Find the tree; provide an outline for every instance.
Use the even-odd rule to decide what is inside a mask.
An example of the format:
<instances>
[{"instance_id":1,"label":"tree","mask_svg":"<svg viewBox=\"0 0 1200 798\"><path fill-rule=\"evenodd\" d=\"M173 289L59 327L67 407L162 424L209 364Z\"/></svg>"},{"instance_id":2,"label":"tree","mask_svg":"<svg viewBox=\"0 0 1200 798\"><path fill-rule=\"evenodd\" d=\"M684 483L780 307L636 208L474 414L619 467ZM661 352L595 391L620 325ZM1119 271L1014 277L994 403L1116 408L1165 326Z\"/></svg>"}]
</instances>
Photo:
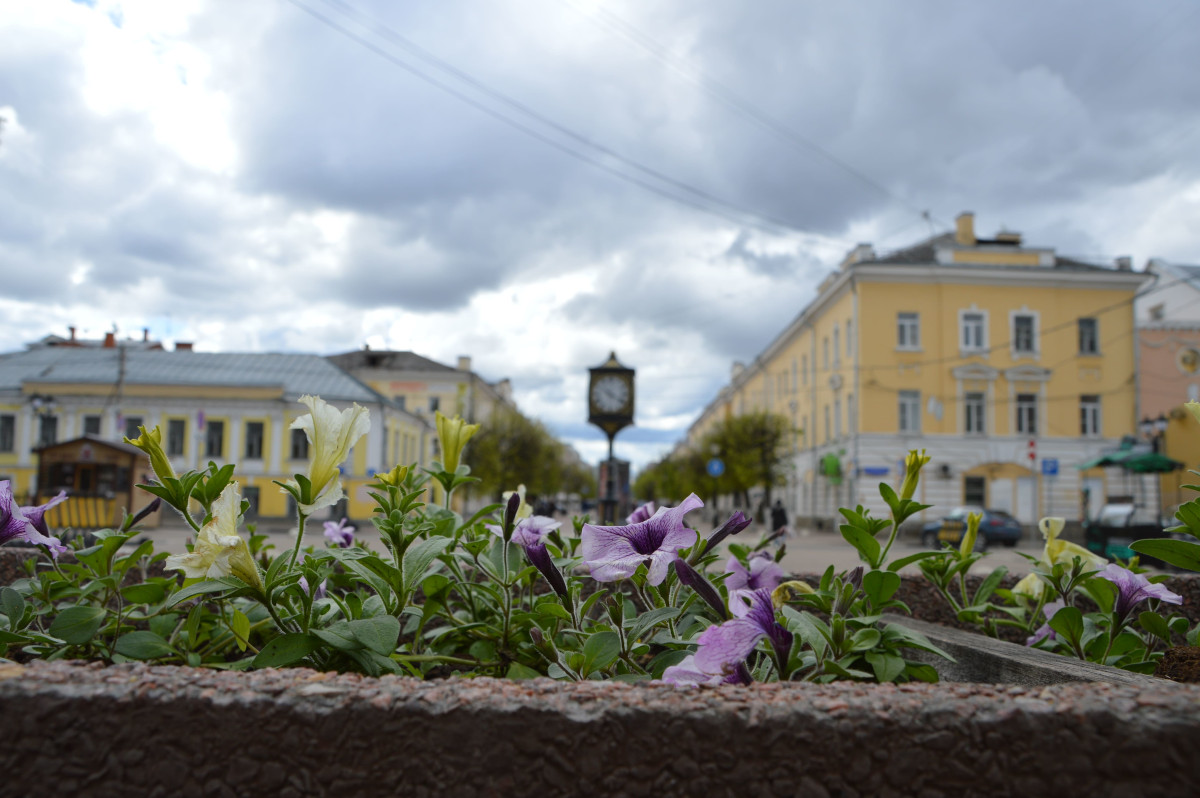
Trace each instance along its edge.
<instances>
[{"instance_id":1,"label":"tree","mask_svg":"<svg viewBox=\"0 0 1200 798\"><path fill-rule=\"evenodd\" d=\"M550 496L564 491L586 495L594 491L595 478L587 467L566 457L566 447L539 422L528 418L514 409L499 406L466 448L464 459L471 469L471 475L481 480L478 488L483 494L499 500L503 492L525 484L528 496Z\"/></svg>"},{"instance_id":2,"label":"tree","mask_svg":"<svg viewBox=\"0 0 1200 798\"><path fill-rule=\"evenodd\" d=\"M748 490L761 486L764 490L764 505L770 505L772 488L786 484L786 478L791 465L790 457L792 428L786 416L761 411L727 418L717 423L704 439L701 449L716 453L725 463L726 469L721 478L721 492L739 493L748 504Z\"/></svg>"}]
</instances>

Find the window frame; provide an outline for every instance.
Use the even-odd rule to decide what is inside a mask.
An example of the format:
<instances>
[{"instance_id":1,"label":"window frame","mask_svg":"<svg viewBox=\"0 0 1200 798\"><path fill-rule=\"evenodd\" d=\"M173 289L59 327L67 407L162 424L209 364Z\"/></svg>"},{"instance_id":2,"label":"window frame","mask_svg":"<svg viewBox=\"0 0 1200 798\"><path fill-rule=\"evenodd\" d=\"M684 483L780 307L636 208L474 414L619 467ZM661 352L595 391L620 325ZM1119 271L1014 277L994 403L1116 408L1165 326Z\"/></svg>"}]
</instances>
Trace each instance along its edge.
<instances>
[{"instance_id":1,"label":"window frame","mask_svg":"<svg viewBox=\"0 0 1200 798\"><path fill-rule=\"evenodd\" d=\"M183 457L186 452L187 430L187 420L182 418L167 418L167 430L165 451L168 457ZM178 430L178 436L175 435Z\"/></svg>"},{"instance_id":2,"label":"window frame","mask_svg":"<svg viewBox=\"0 0 1200 798\"><path fill-rule=\"evenodd\" d=\"M921 347L920 313L916 312L905 311L897 313L897 339L896 349L900 351L920 351Z\"/></svg>"},{"instance_id":3,"label":"window frame","mask_svg":"<svg viewBox=\"0 0 1200 798\"><path fill-rule=\"evenodd\" d=\"M1079 354L1084 355L1099 355L1099 330L1098 319L1094 317L1082 317L1077 320L1077 326ZM1085 330L1090 327L1090 332L1085 334ZM1084 346L1090 344L1089 348Z\"/></svg>"},{"instance_id":4,"label":"window frame","mask_svg":"<svg viewBox=\"0 0 1200 798\"><path fill-rule=\"evenodd\" d=\"M963 394L963 434L971 436L982 436L987 434L987 393L978 391L970 391Z\"/></svg>"},{"instance_id":5,"label":"window frame","mask_svg":"<svg viewBox=\"0 0 1200 798\"><path fill-rule=\"evenodd\" d=\"M1014 421L1014 429L1017 435L1034 436L1038 435L1038 394L1015 394L1014 409L1016 415Z\"/></svg>"},{"instance_id":6,"label":"window frame","mask_svg":"<svg viewBox=\"0 0 1200 798\"><path fill-rule=\"evenodd\" d=\"M247 460L260 460L264 459L266 428L265 422L258 420L244 420L243 439L243 446L244 458ZM251 427L257 425L257 438L251 435ZM252 453L251 446L253 442L257 442L257 454Z\"/></svg>"},{"instance_id":7,"label":"window frame","mask_svg":"<svg viewBox=\"0 0 1200 798\"><path fill-rule=\"evenodd\" d=\"M1011 313L1010 320L1011 344L1010 342L1011 355L1013 359L1026 358L1038 358L1040 354L1040 324L1039 313L1023 309ZM1028 318L1029 324L1030 348L1021 348L1018 331L1018 321Z\"/></svg>"},{"instance_id":8,"label":"window frame","mask_svg":"<svg viewBox=\"0 0 1200 798\"><path fill-rule=\"evenodd\" d=\"M204 457L211 459L224 459L225 422L221 419L207 419L204 431L205 438ZM214 428L217 433L214 435Z\"/></svg>"},{"instance_id":9,"label":"window frame","mask_svg":"<svg viewBox=\"0 0 1200 798\"><path fill-rule=\"evenodd\" d=\"M921 434L921 391L901 390L898 394L898 404L897 431L902 434Z\"/></svg>"},{"instance_id":10,"label":"window frame","mask_svg":"<svg viewBox=\"0 0 1200 798\"><path fill-rule=\"evenodd\" d=\"M289 460L304 460L308 459L309 444L307 433L302 429L291 429L289 441Z\"/></svg>"},{"instance_id":11,"label":"window frame","mask_svg":"<svg viewBox=\"0 0 1200 798\"><path fill-rule=\"evenodd\" d=\"M988 312L974 307L959 310L958 315L959 325L959 345L960 353L986 353L989 348L988 324L989 320ZM977 343L969 342L968 327L970 322L975 328Z\"/></svg>"},{"instance_id":12,"label":"window frame","mask_svg":"<svg viewBox=\"0 0 1200 798\"><path fill-rule=\"evenodd\" d=\"M16 450L16 414L0 414L0 452L5 453L14 453Z\"/></svg>"},{"instance_id":13,"label":"window frame","mask_svg":"<svg viewBox=\"0 0 1200 798\"><path fill-rule=\"evenodd\" d=\"M1081 437L1093 438L1102 436L1102 403L1100 395L1080 395L1080 409Z\"/></svg>"}]
</instances>

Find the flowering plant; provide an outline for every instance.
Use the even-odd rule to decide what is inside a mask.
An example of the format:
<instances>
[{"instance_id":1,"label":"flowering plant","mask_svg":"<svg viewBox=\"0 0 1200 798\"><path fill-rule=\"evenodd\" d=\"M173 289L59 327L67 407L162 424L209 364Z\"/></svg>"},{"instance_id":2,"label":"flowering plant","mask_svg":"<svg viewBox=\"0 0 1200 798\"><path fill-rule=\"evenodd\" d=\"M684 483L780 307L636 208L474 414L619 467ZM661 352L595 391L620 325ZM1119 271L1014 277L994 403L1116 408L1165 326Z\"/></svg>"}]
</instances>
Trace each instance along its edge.
<instances>
[{"instance_id":1,"label":"flowering plant","mask_svg":"<svg viewBox=\"0 0 1200 798\"><path fill-rule=\"evenodd\" d=\"M473 480L460 457L475 428L459 419L438 418L443 458L426 471L404 464L376 477L370 487L378 545L342 520L324 522L324 534L306 539L306 520L344 494L338 467L371 424L363 408L336 410L317 397L305 397L310 413L295 421L311 442L308 471L278 484L294 498L299 518L293 547L277 553L251 527L243 534L243 502L233 464L176 475L162 452L159 430L143 431L134 444L148 453L156 479L143 487L180 514L196 533L195 543L184 553L154 554L152 541L135 541L137 517L127 518L121 529L99 532L94 546L75 545L71 557L38 569L29 561L29 576L0 592L0 652L23 657L85 657L117 662L132 659L238 669L299 665L369 674L535 676L563 679L664 679L679 685L766 680L936 681L934 668L905 658L913 648L943 654L917 633L881 620L881 613L907 609L893 598L900 580L887 556L900 521L922 507L910 499L925 458L913 453L900 492L880 486L894 514L891 534L883 547L874 538L886 526L861 508L846 511L843 532L871 567L838 574L830 567L816 585L787 580L769 536L752 545L732 541L751 521L738 511L707 537L688 525L687 515L704 504L693 494L674 507L641 507L622 525L602 526L578 517L571 523L533 514L520 487L466 519L452 509L451 493ZM42 543L43 508L17 508L7 502L3 524L20 524L26 539ZM434 484L441 488L442 502L427 503Z\"/></svg>"}]
</instances>

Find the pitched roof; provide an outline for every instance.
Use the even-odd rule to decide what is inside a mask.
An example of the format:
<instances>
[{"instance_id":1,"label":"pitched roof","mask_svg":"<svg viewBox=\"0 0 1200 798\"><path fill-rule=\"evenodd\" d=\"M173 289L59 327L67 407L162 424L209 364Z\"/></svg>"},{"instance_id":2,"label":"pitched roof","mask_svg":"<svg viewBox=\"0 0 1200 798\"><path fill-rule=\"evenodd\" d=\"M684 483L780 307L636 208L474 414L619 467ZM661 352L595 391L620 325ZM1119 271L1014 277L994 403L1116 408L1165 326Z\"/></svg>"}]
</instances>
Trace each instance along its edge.
<instances>
[{"instance_id":1,"label":"pitched roof","mask_svg":"<svg viewBox=\"0 0 1200 798\"><path fill-rule=\"evenodd\" d=\"M955 234L951 231L927 239L912 246L896 250L876 258L868 262L895 264L925 264L942 265L937 261L936 252L941 247L955 248ZM1083 271L1113 271L1112 266L1100 265L1073 258L1054 255L1054 268L1066 270ZM963 263L948 264L956 267L969 266L979 266L989 268L1046 268L1041 266L1010 266L1005 264ZM1021 251L1019 247L1013 247L1014 252ZM959 247L963 249L971 249L971 247Z\"/></svg>"},{"instance_id":2,"label":"pitched roof","mask_svg":"<svg viewBox=\"0 0 1200 798\"><path fill-rule=\"evenodd\" d=\"M456 368L440 363L410 351L372 350L357 350L329 356L326 358L342 369L376 368L400 371L442 372L457 372Z\"/></svg>"},{"instance_id":3,"label":"pitched roof","mask_svg":"<svg viewBox=\"0 0 1200 798\"><path fill-rule=\"evenodd\" d=\"M48 347L13 353L0 358L0 390L19 390L24 382L116 385L123 367L125 385L219 386L228 387L280 387L286 399L294 399L304 394L316 394L328 400L371 402L385 401L380 395L321 356L310 354L258 353L206 353L190 351L162 351Z\"/></svg>"}]
</instances>

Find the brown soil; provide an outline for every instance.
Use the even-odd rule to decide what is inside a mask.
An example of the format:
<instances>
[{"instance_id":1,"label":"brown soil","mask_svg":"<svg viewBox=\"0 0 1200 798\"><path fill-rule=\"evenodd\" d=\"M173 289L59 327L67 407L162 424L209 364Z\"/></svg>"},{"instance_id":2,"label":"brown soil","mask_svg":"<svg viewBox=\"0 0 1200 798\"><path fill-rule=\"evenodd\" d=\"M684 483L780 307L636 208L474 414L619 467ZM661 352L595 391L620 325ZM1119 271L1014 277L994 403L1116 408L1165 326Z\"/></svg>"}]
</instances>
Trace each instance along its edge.
<instances>
[{"instance_id":1,"label":"brown soil","mask_svg":"<svg viewBox=\"0 0 1200 798\"><path fill-rule=\"evenodd\" d=\"M1163 658L1158 664L1154 675L1178 682L1191 683L1200 683L1200 647L1192 646L1179 646L1166 651Z\"/></svg>"}]
</instances>

